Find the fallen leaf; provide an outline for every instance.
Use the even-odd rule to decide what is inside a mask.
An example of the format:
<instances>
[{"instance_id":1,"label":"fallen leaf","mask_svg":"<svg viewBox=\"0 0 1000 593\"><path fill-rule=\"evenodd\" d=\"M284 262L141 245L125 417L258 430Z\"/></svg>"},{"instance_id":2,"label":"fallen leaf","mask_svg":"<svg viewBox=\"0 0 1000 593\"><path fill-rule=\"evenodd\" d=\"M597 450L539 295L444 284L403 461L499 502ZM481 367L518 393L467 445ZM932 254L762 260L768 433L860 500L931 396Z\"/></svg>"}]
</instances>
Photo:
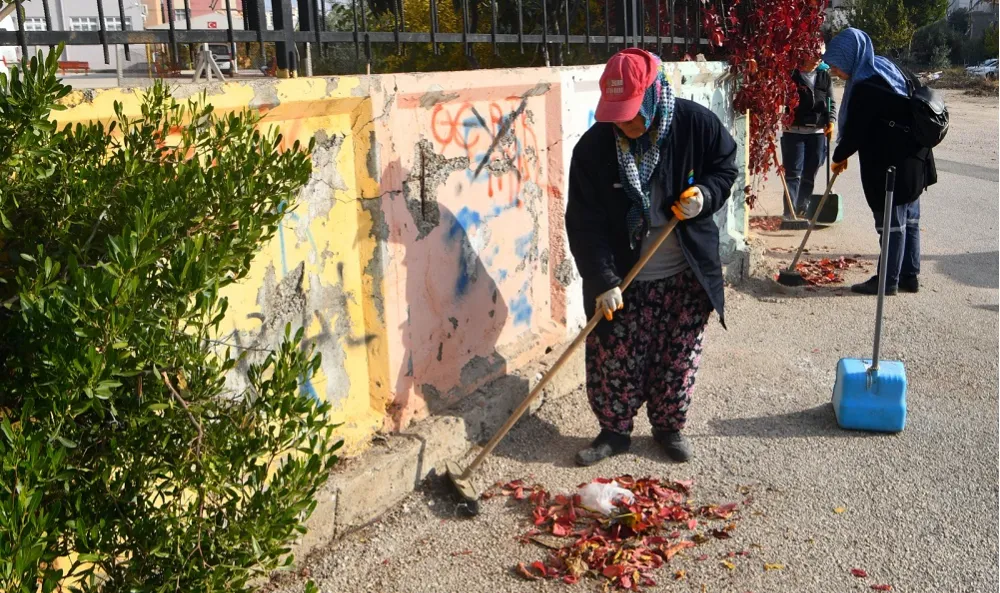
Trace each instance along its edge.
<instances>
[{"instance_id":1,"label":"fallen leaf","mask_svg":"<svg viewBox=\"0 0 1000 593\"><path fill-rule=\"evenodd\" d=\"M541 578L540 576L533 574L523 562L516 565L516 571L519 575L528 580L537 580Z\"/></svg>"},{"instance_id":2,"label":"fallen leaf","mask_svg":"<svg viewBox=\"0 0 1000 593\"><path fill-rule=\"evenodd\" d=\"M614 565L608 566L601 572L605 577L613 579L621 575L624 569L623 565L619 565Z\"/></svg>"},{"instance_id":3,"label":"fallen leaf","mask_svg":"<svg viewBox=\"0 0 1000 593\"><path fill-rule=\"evenodd\" d=\"M470 555L473 553L472 550L461 550L463 551L452 552L451 555L453 557L466 555Z\"/></svg>"},{"instance_id":4,"label":"fallen leaf","mask_svg":"<svg viewBox=\"0 0 1000 593\"><path fill-rule=\"evenodd\" d=\"M579 581L579 577L572 575L566 575L562 577L563 582L567 584L575 584Z\"/></svg>"},{"instance_id":5,"label":"fallen leaf","mask_svg":"<svg viewBox=\"0 0 1000 593\"><path fill-rule=\"evenodd\" d=\"M837 507L833 509L833 512L837 514L842 514L846 511L846 507Z\"/></svg>"},{"instance_id":6,"label":"fallen leaf","mask_svg":"<svg viewBox=\"0 0 1000 593\"><path fill-rule=\"evenodd\" d=\"M682 541L666 547L663 551L664 555L668 561L672 559L677 553L686 548L693 547L694 543L690 541Z\"/></svg>"},{"instance_id":7,"label":"fallen leaf","mask_svg":"<svg viewBox=\"0 0 1000 593\"><path fill-rule=\"evenodd\" d=\"M728 539L731 537L730 533L724 530L719 529L711 530L711 535L718 539Z\"/></svg>"},{"instance_id":8,"label":"fallen leaf","mask_svg":"<svg viewBox=\"0 0 1000 593\"><path fill-rule=\"evenodd\" d=\"M697 557L696 560L699 561L704 561L708 559L710 557L706 554L704 554L702 555Z\"/></svg>"},{"instance_id":9,"label":"fallen leaf","mask_svg":"<svg viewBox=\"0 0 1000 593\"><path fill-rule=\"evenodd\" d=\"M587 564L583 560L578 557L572 557L566 560L566 568L571 576L580 576L587 572L588 568Z\"/></svg>"},{"instance_id":10,"label":"fallen leaf","mask_svg":"<svg viewBox=\"0 0 1000 593\"><path fill-rule=\"evenodd\" d=\"M860 578L864 578L868 576L866 571L863 569L858 568L854 568L850 571L853 576Z\"/></svg>"},{"instance_id":11,"label":"fallen leaf","mask_svg":"<svg viewBox=\"0 0 1000 593\"><path fill-rule=\"evenodd\" d=\"M731 570L735 569L736 565L732 562L729 560L722 560L721 564L728 569Z\"/></svg>"},{"instance_id":12,"label":"fallen leaf","mask_svg":"<svg viewBox=\"0 0 1000 593\"><path fill-rule=\"evenodd\" d=\"M686 577L686 571L682 569L681 570L677 570L674 574L674 580L678 580L682 579Z\"/></svg>"},{"instance_id":13,"label":"fallen leaf","mask_svg":"<svg viewBox=\"0 0 1000 593\"><path fill-rule=\"evenodd\" d=\"M546 534L539 534L537 535L531 536L527 539L537 544L547 548L557 550L563 547L563 540Z\"/></svg>"},{"instance_id":14,"label":"fallen leaf","mask_svg":"<svg viewBox=\"0 0 1000 593\"><path fill-rule=\"evenodd\" d=\"M778 563L765 563L764 566L764 570L767 571L782 570L786 567L782 564Z\"/></svg>"},{"instance_id":15,"label":"fallen leaf","mask_svg":"<svg viewBox=\"0 0 1000 593\"><path fill-rule=\"evenodd\" d=\"M384 565L388 565L390 561L391 560L387 558L383 560L382 564Z\"/></svg>"},{"instance_id":16,"label":"fallen leaf","mask_svg":"<svg viewBox=\"0 0 1000 593\"><path fill-rule=\"evenodd\" d=\"M878 585L871 585L870 589L874 590L879 591L892 591L893 588L892 585L886 584L880 584Z\"/></svg>"},{"instance_id":17,"label":"fallen leaf","mask_svg":"<svg viewBox=\"0 0 1000 593\"><path fill-rule=\"evenodd\" d=\"M693 530L697 528L698 523L697 519L690 519L687 524L687 526L689 530Z\"/></svg>"}]
</instances>

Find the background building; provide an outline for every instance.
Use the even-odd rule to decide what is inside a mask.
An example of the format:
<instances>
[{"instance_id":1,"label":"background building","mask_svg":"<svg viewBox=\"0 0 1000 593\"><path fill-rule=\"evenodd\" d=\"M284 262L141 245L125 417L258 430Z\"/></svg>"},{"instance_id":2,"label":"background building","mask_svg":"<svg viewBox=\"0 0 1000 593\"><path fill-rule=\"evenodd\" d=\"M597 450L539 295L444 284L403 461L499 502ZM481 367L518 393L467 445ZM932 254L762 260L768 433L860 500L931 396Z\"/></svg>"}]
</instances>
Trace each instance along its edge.
<instances>
[{"instance_id":1,"label":"background building","mask_svg":"<svg viewBox=\"0 0 1000 593\"><path fill-rule=\"evenodd\" d=\"M67 0L48 0L52 30L73 31L96 31L100 29L97 1ZM116 70L117 60L122 59L122 69L145 68L147 60L145 50L141 45L131 49L131 60L126 60L121 48L110 47L109 61L105 61L103 46L66 46L61 60L86 61L92 70ZM124 0L124 15L120 14L117 0L100 0L104 13L106 30L144 30L146 7L140 0ZM44 9L41 2L26 2L22 4L25 12L25 30L30 31L46 31ZM48 46L36 47L29 46L29 52L34 53L40 49L44 52L48 51Z\"/></svg>"}]
</instances>

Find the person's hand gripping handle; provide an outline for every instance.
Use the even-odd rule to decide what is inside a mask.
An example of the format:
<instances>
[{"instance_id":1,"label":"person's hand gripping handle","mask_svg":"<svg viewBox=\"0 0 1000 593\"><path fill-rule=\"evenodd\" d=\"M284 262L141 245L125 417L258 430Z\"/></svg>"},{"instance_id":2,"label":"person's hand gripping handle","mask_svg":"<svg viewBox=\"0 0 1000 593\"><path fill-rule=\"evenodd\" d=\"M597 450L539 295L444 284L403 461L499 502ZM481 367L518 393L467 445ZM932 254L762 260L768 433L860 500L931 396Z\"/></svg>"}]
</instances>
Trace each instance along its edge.
<instances>
[{"instance_id":1,"label":"person's hand gripping handle","mask_svg":"<svg viewBox=\"0 0 1000 593\"><path fill-rule=\"evenodd\" d=\"M597 310L603 312L604 317L610 322L613 318L614 312L622 309L624 305L622 291L617 286L597 297Z\"/></svg>"},{"instance_id":2,"label":"person's hand gripping handle","mask_svg":"<svg viewBox=\"0 0 1000 593\"><path fill-rule=\"evenodd\" d=\"M692 186L683 192L671 208L674 215L678 220L687 220L695 217L700 214L704 206L704 196L700 188L696 186Z\"/></svg>"}]
</instances>

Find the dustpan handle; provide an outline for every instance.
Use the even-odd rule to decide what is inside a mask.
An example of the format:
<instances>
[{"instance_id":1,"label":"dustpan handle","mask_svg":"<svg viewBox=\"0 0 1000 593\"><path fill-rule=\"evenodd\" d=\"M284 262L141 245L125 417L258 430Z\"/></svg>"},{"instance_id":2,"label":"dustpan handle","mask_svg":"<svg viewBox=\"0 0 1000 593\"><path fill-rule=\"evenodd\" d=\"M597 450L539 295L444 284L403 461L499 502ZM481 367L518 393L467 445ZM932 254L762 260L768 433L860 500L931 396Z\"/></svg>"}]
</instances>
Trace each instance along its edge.
<instances>
[{"instance_id":1,"label":"dustpan handle","mask_svg":"<svg viewBox=\"0 0 1000 593\"><path fill-rule=\"evenodd\" d=\"M891 218L896 168L889 166L886 176L886 191L881 238L881 249L878 272L878 294L872 364L870 368L870 372L877 372L879 365L884 302L887 278L888 262L888 255L891 231Z\"/></svg>"},{"instance_id":2,"label":"dustpan handle","mask_svg":"<svg viewBox=\"0 0 1000 593\"><path fill-rule=\"evenodd\" d=\"M831 161L832 135L828 135L826 138L826 165L827 163L826 174L827 184L829 185L831 170ZM833 122L832 117L832 98L828 97L827 101L828 113L828 125Z\"/></svg>"}]
</instances>

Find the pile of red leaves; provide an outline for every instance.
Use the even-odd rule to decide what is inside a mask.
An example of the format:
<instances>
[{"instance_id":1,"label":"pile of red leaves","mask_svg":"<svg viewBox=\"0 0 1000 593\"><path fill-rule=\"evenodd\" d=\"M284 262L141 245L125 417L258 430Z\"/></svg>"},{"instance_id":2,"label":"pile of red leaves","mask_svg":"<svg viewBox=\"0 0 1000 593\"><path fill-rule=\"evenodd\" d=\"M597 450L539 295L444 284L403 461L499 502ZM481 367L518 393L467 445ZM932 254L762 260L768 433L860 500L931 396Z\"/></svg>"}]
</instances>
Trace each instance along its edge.
<instances>
[{"instance_id":1,"label":"pile of red leaves","mask_svg":"<svg viewBox=\"0 0 1000 593\"><path fill-rule=\"evenodd\" d=\"M809 284L816 286L832 284L838 284L843 282L843 270L862 265L857 259L840 257L836 259L825 258L816 260L799 261L795 268Z\"/></svg>"},{"instance_id":2,"label":"pile of red leaves","mask_svg":"<svg viewBox=\"0 0 1000 593\"><path fill-rule=\"evenodd\" d=\"M521 542L537 541L540 537L557 538L557 544L542 544L553 549L546 560L516 566L517 573L527 579L560 579L569 584L576 583L583 577L604 578L607 585L627 590L638 590L643 586L656 585L650 574L685 549L716 539L728 539L736 524L737 504L696 506L689 497L692 482L664 481L653 478L636 479L630 476L621 476L613 479L620 486L633 492L635 499L632 504L620 503L608 517L583 508L577 495L551 495L539 486L528 487L519 480L500 486L501 493L519 500L528 499L534 507L532 514L535 527L521 538ZM595 479L597 483L610 483L612 479Z\"/></svg>"},{"instance_id":3,"label":"pile of red leaves","mask_svg":"<svg viewBox=\"0 0 1000 593\"><path fill-rule=\"evenodd\" d=\"M749 226L751 229L765 232L774 232L780 230L782 219L780 216L754 216L749 218Z\"/></svg>"}]
</instances>

